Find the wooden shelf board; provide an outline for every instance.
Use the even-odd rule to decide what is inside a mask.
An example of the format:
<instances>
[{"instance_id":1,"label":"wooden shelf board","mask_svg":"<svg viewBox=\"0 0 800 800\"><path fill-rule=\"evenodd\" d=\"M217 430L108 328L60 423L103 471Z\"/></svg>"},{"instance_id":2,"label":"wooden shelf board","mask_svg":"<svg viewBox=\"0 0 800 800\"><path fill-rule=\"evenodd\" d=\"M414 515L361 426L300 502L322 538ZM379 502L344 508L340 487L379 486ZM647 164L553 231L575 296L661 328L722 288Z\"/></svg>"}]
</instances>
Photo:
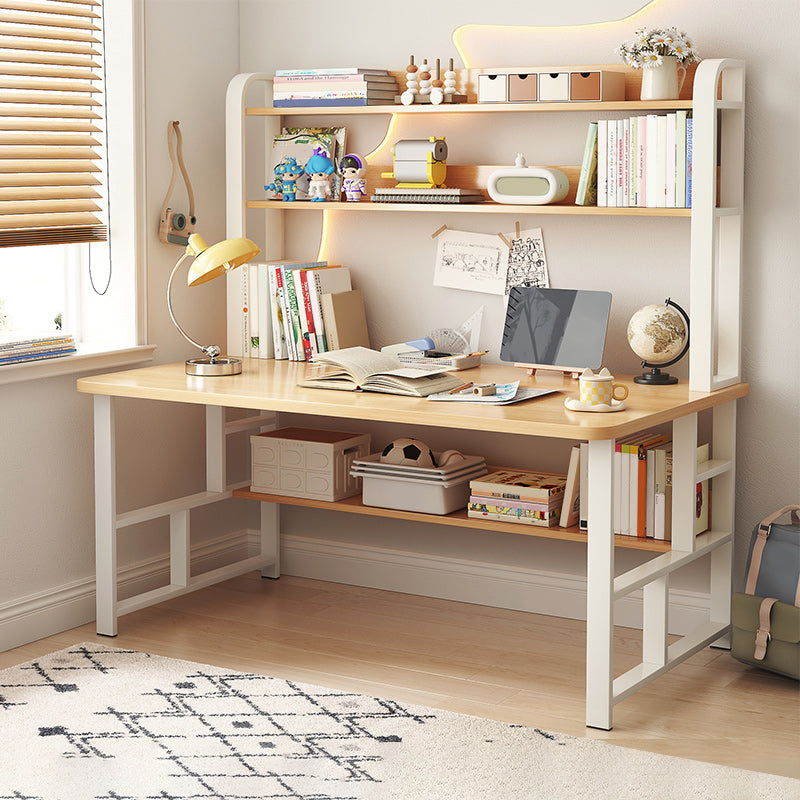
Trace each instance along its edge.
<instances>
[{"instance_id":1,"label":"wooden shelf board","mask_svg":"<svg viewBox=\"0 0 800 800\"><path fill-rule=\"evenodd\" d=\"M311 116L326 115L349 116L353 115L422 114L465 114L488 113L551 112L634 112L644 110L658 111L667 110L692 109L692 100L665 100L663 101L596 101L517 103L478 103L444 104L437 106L419 104L408 106L394 104L347 107L309 107L299 108L249 107L245 109L246 116Z\"/></svg>"},{"instance_id":2,"label":"wooden shelf board","mask_svg":"<svg viewBox=\"0 0 800 800\"><path fill-rule=\"evenodd\" d=\"M439 515L367 506L363 504L361 496L356 496L333 502L307 498L298 498L254 492L249 489L238 489L233 492L234 497L296 506L307 507L365 515L470 528L559 540L586 543L587 535L576 527L565 528L555 527L547 528L517 523L508 523L492 520L468 518L466 508L447 515ZM615 536L615 546L648 551L665 552L670 551L670 543L666 542L627 536Z\"/></svg>"},{"instance_id":3,"label":"wooden shelf board","mask_svg":"<svg viewBox=\"0 0 800 800\"><path fill-rule=\"evenodd\" d=\"M463 213L524 214L551 214L647 217L677 217L690 218L692 209L674 208L652 208L604 207L556 204L548 205L516 205L487 202L471 204L420 203L343 202L339 201L321 202L297 201L287 202L276 200L251 200L246 203L248 209L272 209L294 211L365 211L374 212L381 211Z\"/></svg>"}]
</instances>

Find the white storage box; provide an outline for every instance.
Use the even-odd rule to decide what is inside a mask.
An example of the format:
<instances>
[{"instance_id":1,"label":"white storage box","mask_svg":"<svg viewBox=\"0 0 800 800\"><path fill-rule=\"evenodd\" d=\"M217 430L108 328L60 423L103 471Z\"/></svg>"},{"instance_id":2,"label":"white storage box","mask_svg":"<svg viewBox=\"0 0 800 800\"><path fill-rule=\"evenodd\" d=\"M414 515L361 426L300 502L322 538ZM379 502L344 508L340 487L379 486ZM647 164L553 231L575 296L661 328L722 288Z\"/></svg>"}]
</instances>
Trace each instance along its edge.
<instances>
[{"instance_id":1,"label":"white storage box","mask_svg":"<svg viewBox=\"0 0 800 800\"><path fill-rule=\"evenodd\" d=\"M477 102L481 103L488 102L507 102L507 75L504 73L491 73L477 75Z\"/></svg>"},{"instance_id":2,"label":"white storage box","mask_svg":"<svg viewBox=\"0 0 800 800\"><path fill-rule=\"evenodd\" d=\"M360 487L358 477L349 474L353 460L369 454L370 434L354 434L345 432L299 428L284 428L251 436L251 491L285 496L311 498L333 501L358 494Z\"/></svg>"}]
</instances>

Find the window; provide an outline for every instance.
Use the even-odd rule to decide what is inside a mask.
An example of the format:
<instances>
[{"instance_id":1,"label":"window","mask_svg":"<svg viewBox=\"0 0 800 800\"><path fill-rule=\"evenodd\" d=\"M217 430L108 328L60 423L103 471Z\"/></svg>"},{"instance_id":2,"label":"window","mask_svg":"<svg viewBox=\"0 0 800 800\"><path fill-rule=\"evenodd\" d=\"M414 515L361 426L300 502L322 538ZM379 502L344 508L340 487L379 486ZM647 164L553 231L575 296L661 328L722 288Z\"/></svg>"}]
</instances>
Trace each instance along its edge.
<instances>
[{"instance_id":1,"label":"window","mask_svg":"<svg viewBox=\"0 0 800 800\"><path fill-rule=\"evenodd\" d=\"M0 325L24 331L54 330L59 323L89 353L124 350L128 353L118 364L147 360L153 348L144 348L143 252L143 183L141 65L143 18L142 0L115 0L104 7L101 0L0 0L0 319ZM113 135L106 141L106 121Z\"/></svg>"}]
</instances>

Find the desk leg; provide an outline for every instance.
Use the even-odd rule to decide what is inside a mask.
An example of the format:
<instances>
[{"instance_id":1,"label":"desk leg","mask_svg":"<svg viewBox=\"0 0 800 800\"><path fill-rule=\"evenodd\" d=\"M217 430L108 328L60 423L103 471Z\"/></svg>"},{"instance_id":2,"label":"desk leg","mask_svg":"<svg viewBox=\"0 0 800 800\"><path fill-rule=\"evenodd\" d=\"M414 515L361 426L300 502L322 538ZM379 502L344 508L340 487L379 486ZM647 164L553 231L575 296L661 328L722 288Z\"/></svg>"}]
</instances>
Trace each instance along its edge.
<instances>
[{"instance_id":1,"label":"desk leg","mask_svg":"<svg viewBox=\"0 0 800 800\"><path fill-rule=\"evenodd\" d=\"M261 573L262 577L276 579L280 577L280 506L276 503L260 502L261 555L272 557L272 563L264 567Z\"/></svg>"},{"instance_id":2,"label":"desk leg","mask_svg":"<svg viewBox=\"0 0 800 800\"><path fill-rule=\"evenodd\" d=\"M116 479L115 432L113 398L109 396L95 395L94 400L95 499L96 581L96 612L97 634L111 636L117 636L117 564L116 541Z\"/></svg>"},{"instance_id":3,"label":"desk leg","mask_svg":"<svg viewBox=\"0 0 800 800\"><path fill-rule=\"evenodd\" d=\"M613 604L614 564L614 542L612 525L613 467L614 439L588 442L588 544L587 571L586 726L608 730L612 727L613 681L613 639L614 627Z\"/></svg>"}]
</instances>

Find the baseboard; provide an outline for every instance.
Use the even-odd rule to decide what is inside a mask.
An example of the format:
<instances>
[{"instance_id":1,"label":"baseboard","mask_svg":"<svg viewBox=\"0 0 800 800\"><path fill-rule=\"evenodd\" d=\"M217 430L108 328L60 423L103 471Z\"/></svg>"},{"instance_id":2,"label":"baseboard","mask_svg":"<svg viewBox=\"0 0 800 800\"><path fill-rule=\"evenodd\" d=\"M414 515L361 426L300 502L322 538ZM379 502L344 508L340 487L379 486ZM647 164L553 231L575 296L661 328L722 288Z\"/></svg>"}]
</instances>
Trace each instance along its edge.
<instances>
[{"instance_id":1,"label":"baseboard","mask_svg":"<svg viewBox=\"0 0 800 800\"><path fill-rule=\"evenodd\" d=\"M341 543L294 535L283 535L281 554L282 573L316 579L506 608L575 619L586 619L586 579L580 576L382 548L357 544ZM669 617L670 633L683 635L709 620L710 601L709 594L673 589L670 593ZM642 592L635 592L615 603L615 621L617 625L642 629ZM251 546L256 546L258 535L254 531L251 535Z\"/></svg>"},{"instance_id":2,"label":"baseboard","mask_svg":"<svg viewBox=\"0 0 800 800\"><path fill-rule=\"evenodd\" d=\"M95 619L95 581L93 576L15 600L0 606L0 652L91 622ZM247 557L250 553L252 533L248 531L238 531L192 547L191 561L193 572L198 574ZM169 584L169 556L165 555L141 561L119 570L118 592L121 599Z\"/></svg>"}]
</instances>

